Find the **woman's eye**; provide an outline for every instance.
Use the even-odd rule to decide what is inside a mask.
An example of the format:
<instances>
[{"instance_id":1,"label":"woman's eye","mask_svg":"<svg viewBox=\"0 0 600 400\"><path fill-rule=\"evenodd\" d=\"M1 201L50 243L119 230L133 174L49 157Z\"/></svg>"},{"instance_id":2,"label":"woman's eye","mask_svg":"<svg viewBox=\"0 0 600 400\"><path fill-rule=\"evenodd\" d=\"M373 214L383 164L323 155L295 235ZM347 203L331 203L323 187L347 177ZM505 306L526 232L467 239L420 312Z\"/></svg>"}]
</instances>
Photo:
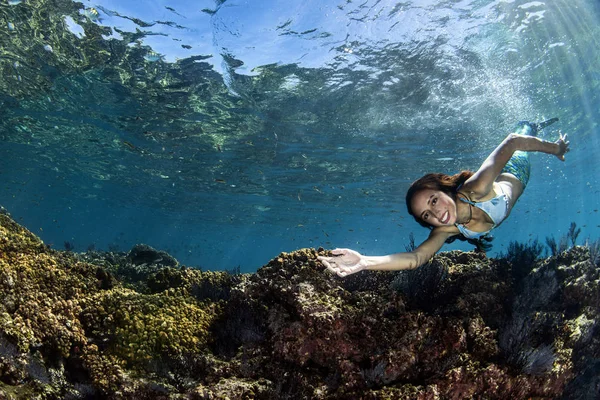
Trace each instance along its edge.
<instances>
[{"instance_id":1,"label":"woman's eye","mask_svg":"<svg viewBox=\"0 0 600 400\"><path fill-rule=\"evenodd\" d=\"M435 205L437 202L437 198L435 198L432 200L432 204Z\"/></svg>"},{"instance_id":2,"label":"woman's eye","mask_svg":"<svg viewBox=\"0 0 600 400\"><path fill-rule=\"evenodd\" d=\"M426 220L427 220L429 215L428 214L424 214L423 219Z\"/></svg>"}]
</instances>

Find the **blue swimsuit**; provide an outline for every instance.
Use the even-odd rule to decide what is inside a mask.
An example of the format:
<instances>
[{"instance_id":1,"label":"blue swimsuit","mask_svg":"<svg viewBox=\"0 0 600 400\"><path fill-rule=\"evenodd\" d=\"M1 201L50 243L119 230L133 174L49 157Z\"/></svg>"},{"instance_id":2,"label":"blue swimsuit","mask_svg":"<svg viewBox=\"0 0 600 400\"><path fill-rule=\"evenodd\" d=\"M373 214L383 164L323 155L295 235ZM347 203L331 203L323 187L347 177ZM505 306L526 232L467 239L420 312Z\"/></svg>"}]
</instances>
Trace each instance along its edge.
<instances>
[{"instance_id":1,"label":"blue swimsuit","mask_svg":"<svg viewBox=\"0 0 600 400\"><path fill-rule=\"evenodd\" d=\"M467 198L459 197L462 201L467 203L484 211L492 221L493 225L491 229L485 232L477 232L469 230L462 224L455 224L462 235L469 239L479 239L488 235L490 231L502 223L508 215L510 211L509 197L503 193L489 200L481 202L474 202ZM524 190L530 178L530 164L527 152L521 151L515 151L513 155L507 163L501 172L504 173L509 173L516 177L522 184ZM538 124L533 124L526 121L522 121L517 124L516 133L532 136L537 136L539 130L556 122L559 118L553 118Z\"/></svg>"},{"instance_id":2,"label":"blue swimsuit","mask_svg":"<svg viewBox=\"0 0 600 400\"><path fill-rule=\"evenodd\" d=\"M455 224L458 229L459 229L460 233L468 239L478 239L487 235L493 229L506 219L510 210L509 197L504 193L503 193L489 200L481 202L475 202L463 197L459 197L462 201L480 209L488 215L494 224L490 230L483 232L477 232L469 230L462 224Z\"/></svg>"},{"instance_id":3,"label":"blue swimsuit","mask_svg":"<svg viewBox=\"0 0 600 400\"><path fill-rule=\"evenodd\" d=\"M469 239L479 239L489 234L491 230L498 226L507 217L510 210L509 199L507 195L504 193L484 202L474 202L467 198L459 197L462 201L467 203L484 211L490 218L494 225L490 230L483 232L477 232L469 230L462 224L455 224L462 235ZM530 176L530 164L527 152L521 151L516 151L501 172L504 173L509 173L515 176L523 185L523 189L526 187ZM526 121L521 121L518 125L516 131L524 135L537 136L538 127ZM548 120L550 124L556 121Z\"/></svg>"}]
</instances>

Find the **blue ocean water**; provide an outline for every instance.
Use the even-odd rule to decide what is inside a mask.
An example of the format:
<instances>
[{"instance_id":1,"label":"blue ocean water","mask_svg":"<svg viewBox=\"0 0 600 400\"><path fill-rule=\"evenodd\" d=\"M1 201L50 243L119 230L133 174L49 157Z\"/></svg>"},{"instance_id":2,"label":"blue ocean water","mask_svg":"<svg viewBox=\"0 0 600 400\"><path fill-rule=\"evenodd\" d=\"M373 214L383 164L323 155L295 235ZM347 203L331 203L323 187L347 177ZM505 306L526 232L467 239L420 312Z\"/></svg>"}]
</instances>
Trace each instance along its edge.
<instances>
[{"instance_id":1,"label":"blue ocean water","mask_svg":"<svg viewBox=\"0 0 600 400\"><path fill-rule=\"evenodd\" d=\"M0 3L0 203L20 222L58 250L68 242L81 252L89 248L125 251L140 242L169 252L184 264L209 270L238 268L250 273L281 252L306 247L349 247L369 255L403 252L412 234L418 243L429 234L408 216L403 198L410 183L428 171L452 173L477 167L518 121L559 117L561 121L544 131L546 139L556 139L559 129L569 135L572 149L565 163L545 154L532 154L532 180L508 220L495 230L492 257L502 253L511 242L564 236L573 221L581 228L579 244L600 237L599 171L600 5L597 0L515 1L300 1L148 1L142 8L136 1L13 1ZM470 250L468 245L457 243L443 248Z\"/></svg>"}]
</instances>

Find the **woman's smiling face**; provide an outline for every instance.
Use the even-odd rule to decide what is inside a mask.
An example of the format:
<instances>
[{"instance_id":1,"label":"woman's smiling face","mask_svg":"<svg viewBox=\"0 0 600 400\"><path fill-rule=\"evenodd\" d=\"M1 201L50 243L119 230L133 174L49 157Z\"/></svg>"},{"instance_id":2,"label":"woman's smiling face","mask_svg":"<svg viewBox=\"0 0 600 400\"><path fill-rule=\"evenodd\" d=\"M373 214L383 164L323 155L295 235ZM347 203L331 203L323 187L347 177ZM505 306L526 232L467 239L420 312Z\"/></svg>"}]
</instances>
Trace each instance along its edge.
<instances>
[{"instance_id":1,"label":"woman's smiling face","mask_svg":"<svg viewBox=\"0 0 600 400\"><path fill-rule=\"evenodd\" d=\"M415 194L411 202L411 209L414 215L427 224L434 227L452 225L456 222L457 214L457 209L456 202L448 195L444 192L430 189L424 189Z\"/></svg>"}]
</instances>

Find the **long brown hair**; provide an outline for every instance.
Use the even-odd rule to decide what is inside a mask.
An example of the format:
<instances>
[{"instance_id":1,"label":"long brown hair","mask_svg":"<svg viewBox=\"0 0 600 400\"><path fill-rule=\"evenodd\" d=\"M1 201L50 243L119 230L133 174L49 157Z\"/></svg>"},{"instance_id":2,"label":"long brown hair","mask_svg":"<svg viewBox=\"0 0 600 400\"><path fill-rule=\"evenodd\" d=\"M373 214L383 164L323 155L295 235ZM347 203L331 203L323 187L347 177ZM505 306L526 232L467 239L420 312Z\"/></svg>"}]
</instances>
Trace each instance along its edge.
<instances>
[{"instance_id":1,"label":"long brown hair","mask_svg":"<svg viewBox=\"0 0 600 400\"><path fill-rule=\"evenodd\" d=\"M408 213L422 226L432 230L433 227L421 219L420 216L414 214L411 207L411 203L414 196L420 191L429 189L443 192L456 201L458 188L472 176L474 172L465 170L454 175L450 175L439 173L429 173L412 183L407 192L406 197L406 202ZM446 240L446 243L451 243L457 239L468 242L476 246L478 250L483 251L489 250L491 246L490 242L493 238L490 236L485 236L479 239L469 239L460 234Z\"/></svg>"}]
</instances>

